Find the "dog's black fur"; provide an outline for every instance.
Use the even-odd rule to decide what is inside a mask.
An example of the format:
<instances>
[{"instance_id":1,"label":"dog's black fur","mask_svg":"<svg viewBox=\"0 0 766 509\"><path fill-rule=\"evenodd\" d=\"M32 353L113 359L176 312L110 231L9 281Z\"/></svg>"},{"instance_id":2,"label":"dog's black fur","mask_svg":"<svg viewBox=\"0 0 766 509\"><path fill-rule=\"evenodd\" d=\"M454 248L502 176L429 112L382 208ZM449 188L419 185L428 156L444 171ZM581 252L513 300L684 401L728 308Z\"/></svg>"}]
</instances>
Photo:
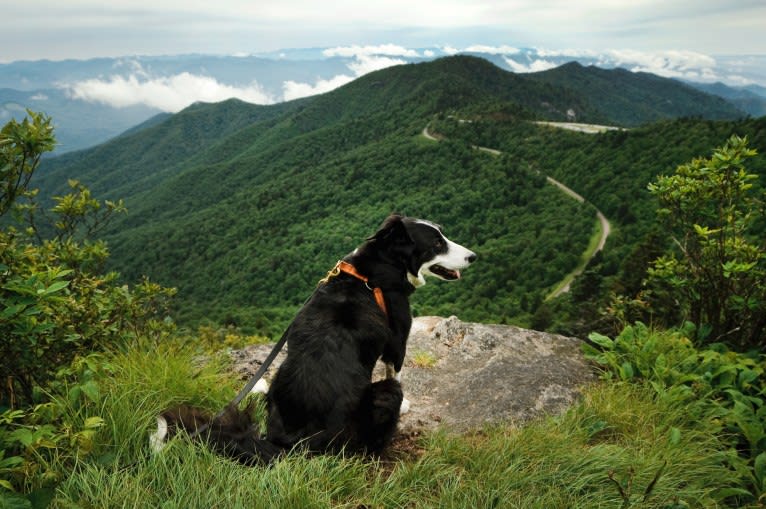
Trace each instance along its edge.
<instances>
[{"instance_id":1,"label":"dog's black fur","mask_svg":"<svg viewBox=\"0 0 766 509\"><path fill-rule=\"evenodd\" d=\"M403 397L398 375L404 360L411 319L409 296L423 280L423 272L445 279L457 279L460 269L475 260L475 254L443 238L438 225L392 214L374 235L344 259L369 279L367 284L351 275L340 273L321 284L297 315L287 331L288 355L278 371L267 394L268 410L267 434L259 437L247 413L231 408L202 434L215 449L244 463L268 463L281 453L297 446L313 452L345 450L351 452L379 452L389 443L396 429ZM182 407L163 413L171 433L180 428L192 431L211 418L192 408ZM371 377L378 358L391 366L398 376L372 383ZM438 257L445 258L448 249L454 249L450 256L465 258L449 267L432 266L433 272L424 267ZM387 315L377 305L370 288L379 288L384 292Z\"/></svg>"}]
</instances>

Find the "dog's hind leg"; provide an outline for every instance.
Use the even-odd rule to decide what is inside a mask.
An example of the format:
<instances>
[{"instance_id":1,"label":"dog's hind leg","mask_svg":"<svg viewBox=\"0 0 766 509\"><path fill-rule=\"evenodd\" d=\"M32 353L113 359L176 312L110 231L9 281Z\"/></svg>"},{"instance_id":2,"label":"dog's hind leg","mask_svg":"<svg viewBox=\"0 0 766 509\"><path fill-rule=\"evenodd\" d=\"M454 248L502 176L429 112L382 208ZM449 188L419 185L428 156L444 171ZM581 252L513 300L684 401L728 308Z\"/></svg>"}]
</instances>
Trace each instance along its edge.
<instances>
[{"instance_id":1,"label":"dog's hind leg","mask_svg":"<svg viewBox=\"0 0 766 509\"><path fill-rule=\"evenodd\" d=\"M396 430L403 398L401 387L398 381L394 379L386 379L374 383L370 385L360 404L357 434L364 448L369 452L379 452L389 444Z\"/></svg>"}]
</instances>

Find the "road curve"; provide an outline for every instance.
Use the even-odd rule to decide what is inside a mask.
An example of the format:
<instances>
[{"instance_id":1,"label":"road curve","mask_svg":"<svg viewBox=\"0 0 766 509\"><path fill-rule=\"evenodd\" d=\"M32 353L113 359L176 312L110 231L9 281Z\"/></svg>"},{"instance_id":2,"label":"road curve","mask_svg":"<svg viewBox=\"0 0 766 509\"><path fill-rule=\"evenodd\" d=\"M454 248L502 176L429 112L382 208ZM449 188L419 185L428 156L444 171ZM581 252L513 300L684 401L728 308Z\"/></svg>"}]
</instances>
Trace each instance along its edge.
<instances>
[{"instance_id":1,"label":"road curve","mask_svg":"<svg viewBox=\"0 0 766 509\"><path fill-rule=\"evenodd\" d=\"M611 226L609 222L602 212L596 208L596 214L600 225L601 233L597 246L593 251L585 262L580 264L570 273L564 278L565 284L558 286L547 298L554 298L564 293L569 291L572 282L577 276L581 274L589 261L600 251L604 248L607 239L611 232ZM562 183L546 175L547 182L557 187L563 192L579 202L584 204L587 200L584 197ZM503 153L499 150L473 145L473 148L479 150L498 156ZM421 134L426 138L433 141L440 141L441 138L434 136L428 129L428 125L426 125ZM577 129L581 132L592 133L603 132L603 130L583 130ZM605 126L595 126L594 127L602 128Z\"/></svg>"}]
</instances>

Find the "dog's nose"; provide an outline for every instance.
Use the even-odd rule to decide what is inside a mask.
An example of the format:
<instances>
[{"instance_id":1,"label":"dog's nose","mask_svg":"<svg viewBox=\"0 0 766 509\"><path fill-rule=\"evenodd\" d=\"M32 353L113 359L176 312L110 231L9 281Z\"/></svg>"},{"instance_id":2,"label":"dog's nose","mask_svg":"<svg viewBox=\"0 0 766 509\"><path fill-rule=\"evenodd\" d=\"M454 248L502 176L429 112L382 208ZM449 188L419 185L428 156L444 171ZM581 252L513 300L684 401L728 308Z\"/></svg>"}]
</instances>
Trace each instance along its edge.
<instances>
[{"instance_id":1,"label":"dog's nose","mask_svg":"<svg viewBox=\"0 0 766 509\"><path fill-rule=\"evenodd\" d=\"M472 263L476 260L477 256L476 254L472 252L466 259L468 263Z\"/></svg>"}]
</instances>

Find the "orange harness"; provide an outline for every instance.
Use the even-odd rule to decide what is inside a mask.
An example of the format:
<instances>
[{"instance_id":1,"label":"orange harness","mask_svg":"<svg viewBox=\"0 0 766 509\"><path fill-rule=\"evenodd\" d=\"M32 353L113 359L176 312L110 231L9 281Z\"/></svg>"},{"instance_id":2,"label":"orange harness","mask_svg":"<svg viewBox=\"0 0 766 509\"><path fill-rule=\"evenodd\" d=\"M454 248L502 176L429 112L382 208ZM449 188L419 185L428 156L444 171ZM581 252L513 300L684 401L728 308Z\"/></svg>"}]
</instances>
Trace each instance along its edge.
<instances>
[{"instance_id":1,"label":"orange harness","mask_svg":"<svg viewBox=\"0 0 766 509\"><path fill-rule=\"evenodd\" d=\"M376 302L378 306L383 312L386 317L388 317L388 313L382 290L378 287L372 288L369 286L367 277L359 273L354 266L347 262L343 261L338 261L334 267L319 283L327 283L332 278L336 276L342 272L350 275L364 282L365 286L372 291Z\"/></svg>"}]
</instances>

